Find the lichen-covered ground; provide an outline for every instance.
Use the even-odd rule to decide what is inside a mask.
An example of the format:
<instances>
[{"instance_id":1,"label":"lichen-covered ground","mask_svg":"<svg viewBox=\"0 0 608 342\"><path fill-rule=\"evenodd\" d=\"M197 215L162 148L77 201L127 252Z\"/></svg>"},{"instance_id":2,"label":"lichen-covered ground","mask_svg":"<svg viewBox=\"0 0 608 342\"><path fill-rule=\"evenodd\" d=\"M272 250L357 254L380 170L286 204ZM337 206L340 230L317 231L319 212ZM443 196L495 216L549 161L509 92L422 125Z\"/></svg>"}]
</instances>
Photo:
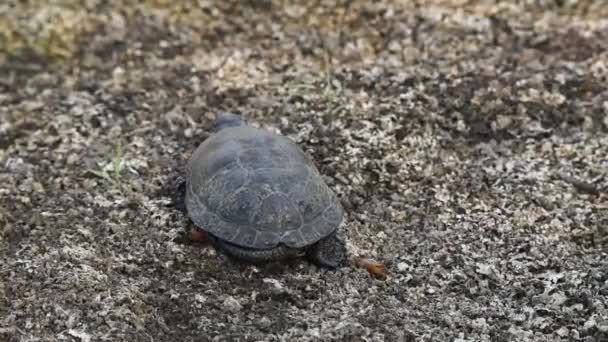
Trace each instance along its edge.
<instances>
[{"instance_id":1,"label":"lichen-covered ground","mask_svg":"<svg viewBox=\"0 0 608 342\"><path fill-rule=\"evenodd\" d=\"M248 2L164 1L9 1L0 5L0 341L184 341L233 340L246 341L607 341L608 337L608 75L608 7L604 1L392 1ZM255 124L283 132L310 153L348 211L343 234L353 252L386 262L387 278L379 281L358 268L327 272L303 261L257 267L235 263L205 246L183 242L188 220L169 205L167 184L180 170L186 155L202 142L214 114L222 110L236 111Z\"/></svg>"}]
</instances>

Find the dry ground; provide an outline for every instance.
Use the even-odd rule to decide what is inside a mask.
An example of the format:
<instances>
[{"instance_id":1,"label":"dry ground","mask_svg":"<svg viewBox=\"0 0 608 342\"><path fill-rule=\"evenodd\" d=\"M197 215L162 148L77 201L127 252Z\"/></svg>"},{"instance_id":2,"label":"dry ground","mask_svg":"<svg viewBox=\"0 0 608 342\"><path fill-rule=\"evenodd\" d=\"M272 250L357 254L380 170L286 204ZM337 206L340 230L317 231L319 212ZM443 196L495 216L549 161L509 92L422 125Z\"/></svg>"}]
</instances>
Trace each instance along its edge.
<instances>
[{"instance_id":1,"label":"dry ground","mask_svg":"<svg viewBox=\"0 0 608 342\"><path fill-rule=\"evenodd\" d=\"M261 341L608 341L608 194L608 5L603 1L412 1L299 1L247 1L240 3L204 1L8 1L0 6L0 341L197 341L220 340ZM256 124L281 131L309 151L348 211L343 233L354 251L385 261L389 277L383 282L351 268L328 273L304 262L256 267L232 262L210 248L181 242L187 220L169 205L166 183L178 173L186 155L203 140L211 118L219 109L238 112Z\"/></svg>"}]
</instances>

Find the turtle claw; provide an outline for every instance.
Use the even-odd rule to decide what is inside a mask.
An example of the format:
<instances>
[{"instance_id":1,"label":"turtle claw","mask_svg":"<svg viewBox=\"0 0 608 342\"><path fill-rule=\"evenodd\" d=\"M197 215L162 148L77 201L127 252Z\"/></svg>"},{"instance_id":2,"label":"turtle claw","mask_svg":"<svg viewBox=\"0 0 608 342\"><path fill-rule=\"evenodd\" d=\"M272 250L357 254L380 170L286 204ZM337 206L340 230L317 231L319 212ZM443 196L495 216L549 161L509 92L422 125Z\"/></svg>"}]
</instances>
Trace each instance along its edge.
<instances>
[{"instance_id":1,"label":"turtle claw","mask_svg":"<svg viewBox=\"0 0 608 342\"><path fill-rule=\"evenodd\" d=\"M365 257L356 257L354 261L356 266L361 268L365 268L369 274L373 277L377 279L385 279L386 277L385 269L385 265L379 262L374 261L369 259Z\"/></svg>"}]
</instances>

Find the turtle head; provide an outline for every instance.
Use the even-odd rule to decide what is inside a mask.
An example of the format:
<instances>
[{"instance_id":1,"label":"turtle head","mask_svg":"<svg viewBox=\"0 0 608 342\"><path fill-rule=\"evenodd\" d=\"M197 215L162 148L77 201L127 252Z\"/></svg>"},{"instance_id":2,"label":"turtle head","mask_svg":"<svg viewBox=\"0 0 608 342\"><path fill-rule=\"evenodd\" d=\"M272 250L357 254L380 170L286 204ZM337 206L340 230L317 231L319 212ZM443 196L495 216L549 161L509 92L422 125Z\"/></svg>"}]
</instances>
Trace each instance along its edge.
<instances>
[{"instance_id":1,"label":"turtle head","mask_svg":"<svg viewBox=\"0 0 608 342\"><path fill-rule=\"evenodd\" d=\"M214 123L213 130L215 133L225 128L241 126L245 125L245 123L240 116L232 113L227 112L223 112L216 115L216 119Z\"/></svg>"}]
</instances>

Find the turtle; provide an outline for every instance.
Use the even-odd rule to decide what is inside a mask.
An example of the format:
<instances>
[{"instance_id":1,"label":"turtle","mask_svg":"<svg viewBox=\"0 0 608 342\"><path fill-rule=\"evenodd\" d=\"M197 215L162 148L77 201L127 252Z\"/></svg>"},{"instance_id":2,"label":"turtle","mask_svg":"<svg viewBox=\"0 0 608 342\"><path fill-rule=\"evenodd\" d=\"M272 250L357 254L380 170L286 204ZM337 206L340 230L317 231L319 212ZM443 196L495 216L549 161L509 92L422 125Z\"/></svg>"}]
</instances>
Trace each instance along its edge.
<instances>
[{"instance_id":1,"label":"turtle","mask_svg":"<svg viewBox=\"0 0 608 342\"><path fill-rule=\"evenodd\" d=\"M345 213L344 208L335 192L329 187L310 156L288 137L271 131L249 125L240 115L225 112L217 115L211 133L195 150L190 157L175 200L194 225L193 236L207 240L219 251L233 258L252 263L265 263L299 257L304 257L320 267L335 269L348 265L349 260L348 253L343 239L338 236L338 229L342 224Z\"/></svg>"}]
</instances>

